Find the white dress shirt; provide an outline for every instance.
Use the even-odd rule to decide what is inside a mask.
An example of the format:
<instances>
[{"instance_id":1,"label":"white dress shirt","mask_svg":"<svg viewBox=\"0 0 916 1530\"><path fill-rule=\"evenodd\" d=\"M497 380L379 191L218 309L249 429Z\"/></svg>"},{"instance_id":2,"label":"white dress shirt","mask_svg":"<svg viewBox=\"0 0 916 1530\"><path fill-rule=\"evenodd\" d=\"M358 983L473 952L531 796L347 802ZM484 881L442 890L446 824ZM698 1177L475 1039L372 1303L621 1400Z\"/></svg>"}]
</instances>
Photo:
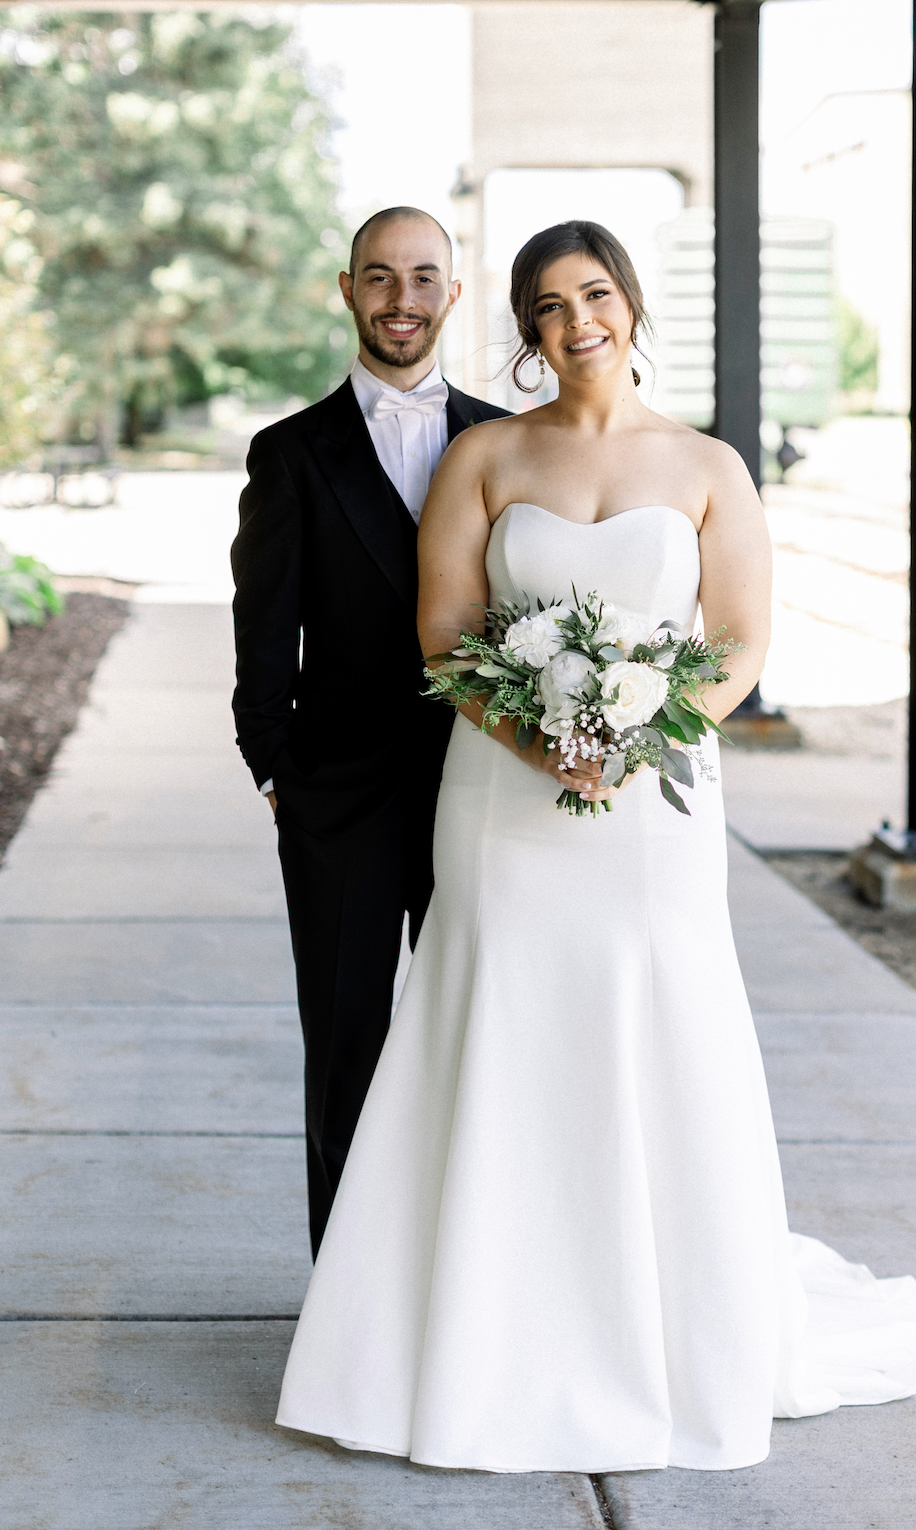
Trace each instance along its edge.
<instances>
[{"instance_id":1,"label":"white dress shirt","mask_svg":"<svg viewBox=\"0 0 916 1530\"><path fill-rule=\"evenodd\" d=\"M448 443L446 408L447 390L438 362L416 388L405 393L379 379L357 357L351 374L351 383L381 466L399 493L412 517L417 524L433 476ZM260 789L262 796L273 790L273 778L264 782ZM433 399L424 399L423 395L432 391ZM410 407L415 403L422 404L422 408Z\"/></svg>"},{"instance_id":2,"label":"white dress shirt","mask_svg":"<svg viewBox=\"0 0 916 1530\"><path fill-rule=\"evenodd\" d=\"M433 476L448 443L446 409L447 391L438 362L414 389L404 393L378 378L357 358L351 373L351 383L381 465L417 524ZM428 401L423 396L434 390L434 398ZM414 403L425 407L413 408Z\"/></svg>"}]
</instances>

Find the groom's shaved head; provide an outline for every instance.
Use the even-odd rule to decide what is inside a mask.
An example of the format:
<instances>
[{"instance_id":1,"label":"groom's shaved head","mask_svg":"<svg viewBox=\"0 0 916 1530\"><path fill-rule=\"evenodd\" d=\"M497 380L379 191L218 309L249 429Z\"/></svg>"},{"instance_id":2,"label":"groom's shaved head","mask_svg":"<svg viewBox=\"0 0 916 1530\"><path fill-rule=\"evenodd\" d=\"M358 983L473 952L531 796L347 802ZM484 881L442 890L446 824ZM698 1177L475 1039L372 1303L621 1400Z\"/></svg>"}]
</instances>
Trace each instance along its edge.
<instances>
[{"instance_id":1,"label":"groom's shaved head","mask_svg":"<svg viewBox=\"0 0 916 1530\"><path fill-rule=\"evenodd\" d=\"M409 206L401 206L382 210L371 216L357 231L352 242L349 270L351 277L355 276L363 243L369 233L395 221L410 221L431 224L439 231L447 254L446 271L449 276L452 268L452 247L450 237L434 217L420 209Z\"/></svg>"}]
</instances>

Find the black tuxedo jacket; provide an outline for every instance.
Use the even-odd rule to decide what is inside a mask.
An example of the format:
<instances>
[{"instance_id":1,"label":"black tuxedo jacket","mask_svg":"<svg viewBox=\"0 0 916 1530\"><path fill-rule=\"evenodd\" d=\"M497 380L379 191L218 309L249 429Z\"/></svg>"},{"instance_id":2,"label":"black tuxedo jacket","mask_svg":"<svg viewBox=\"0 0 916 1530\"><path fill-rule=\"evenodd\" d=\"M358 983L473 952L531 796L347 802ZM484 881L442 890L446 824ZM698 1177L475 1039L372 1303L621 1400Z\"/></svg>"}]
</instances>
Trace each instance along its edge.
<instances>
[{"instance_id":1,"label":"black tuxedo jacket","mask_svg":"<svg viewBox=\"0 0 916 1530\"><path fill-rule=\"evenodd\" d=\"M349 380L325 400L256 434L248 458L249 481L240 500L240 530L232 548L238 681L233 701L239 745L258 786L273 775L280 800L286 791L295 796L297 816L318 836L348 833L377 813L409 779L440 770L453 718L446 706L423 697L422 659L416 632L416 527L405 505L381 467ZM447 414L449 440L473 423L503 416L506 411L467 396L450 386Z\"/></svg>"}]
</instances>

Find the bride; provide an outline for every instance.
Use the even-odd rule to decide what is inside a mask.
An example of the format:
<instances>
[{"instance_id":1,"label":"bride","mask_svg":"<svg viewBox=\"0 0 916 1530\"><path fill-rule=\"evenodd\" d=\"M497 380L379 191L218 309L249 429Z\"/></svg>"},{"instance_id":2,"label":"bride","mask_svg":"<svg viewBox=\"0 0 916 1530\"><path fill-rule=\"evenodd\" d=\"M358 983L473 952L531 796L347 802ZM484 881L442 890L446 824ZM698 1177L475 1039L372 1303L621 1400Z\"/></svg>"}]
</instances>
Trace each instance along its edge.
<instances>
[{"instance_id":1,"label":"bride","mask_svg":"<svg viewBox=\"0 0 916 1530\"><path fill-rule=\"evenodd\" d=\"M437 1467L598 1472L677 1466L709 1470L745 1467L767 1456L772 1421L916 1392L916 1282L878 1281L813 1239L790 1236L764 1076L728 922L721 790L707 772L689 795L690 817L674 812L649 772L602 791L592 765L564 774L538 741L520 752L508 721L485 737L472 707L457 718L439 797L435 850L436 889L344 1173L287 1365L278 1423ZM642 293L626 251L601 226L576 220L535 235L513 265L512 303L522 342L516 369L539 352L560 382L556 402L464 432L446 452L422 516L419 631L425 654L448 651L499 597L548 601L591 591L644 617L648 631L665 618L720 629L744 646L728 659L729 679L706 693L708 715L720 722L750 690L762 668L769 632L769 545L760 503L743 463L729 447L652 413L638 398L629 358L643 317ZM555 809L561 783L591 801L613 797L613 812L577 819Z\"/></svg>"}]
</instances>

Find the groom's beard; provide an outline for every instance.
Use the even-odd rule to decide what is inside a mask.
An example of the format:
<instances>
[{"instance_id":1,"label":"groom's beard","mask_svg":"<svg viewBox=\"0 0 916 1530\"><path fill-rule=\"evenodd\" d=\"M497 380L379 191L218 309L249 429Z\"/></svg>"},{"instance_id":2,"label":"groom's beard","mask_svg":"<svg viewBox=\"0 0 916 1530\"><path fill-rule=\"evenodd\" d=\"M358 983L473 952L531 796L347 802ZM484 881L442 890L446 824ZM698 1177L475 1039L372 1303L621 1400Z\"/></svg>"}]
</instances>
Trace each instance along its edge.
<instances>
[{"instance_id":1,"label":"groom's beard","mask_svg":"<svg viewBox=\"0 0 916 1530\"><path fill-rule=\"evenodd\" d=\"M367 318L354 307L353 313L359 339L370 355L384 364L401 368L410 367L427 358L434 349L448 313L448 308L438 317L407 313L395 313L375 314ZM420 331L407 342L394 342L380 327L383 321L417 322L422 325Z\"/></svg>"}]
</instances>

